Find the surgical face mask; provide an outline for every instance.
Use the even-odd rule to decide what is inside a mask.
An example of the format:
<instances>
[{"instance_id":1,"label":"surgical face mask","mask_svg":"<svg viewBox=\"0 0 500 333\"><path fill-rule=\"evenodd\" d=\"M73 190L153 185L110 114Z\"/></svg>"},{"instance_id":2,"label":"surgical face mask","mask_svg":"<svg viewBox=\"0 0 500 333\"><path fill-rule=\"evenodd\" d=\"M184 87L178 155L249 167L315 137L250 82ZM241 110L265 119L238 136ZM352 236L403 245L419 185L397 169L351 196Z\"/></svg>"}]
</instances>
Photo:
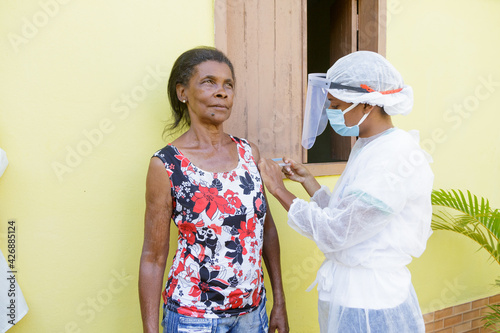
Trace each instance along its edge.
<instances>
[{"instance_id":1,"label":"surgical face mask","mask_svg":"<svg viewBox=\"0 0 500 333\"><path fill-rule=\"evenodd\" d=\"M367 117L371 111L364 115L360 120L358 124L350 127L346 126L345 121L344 114L355 108L358 104L357 102L349 107L344 111L337 109L327 109L326 113L331 126L338 135L345 136L359 136L359 125L363 123L363 122Z\"/></svg>"}]
</instances>

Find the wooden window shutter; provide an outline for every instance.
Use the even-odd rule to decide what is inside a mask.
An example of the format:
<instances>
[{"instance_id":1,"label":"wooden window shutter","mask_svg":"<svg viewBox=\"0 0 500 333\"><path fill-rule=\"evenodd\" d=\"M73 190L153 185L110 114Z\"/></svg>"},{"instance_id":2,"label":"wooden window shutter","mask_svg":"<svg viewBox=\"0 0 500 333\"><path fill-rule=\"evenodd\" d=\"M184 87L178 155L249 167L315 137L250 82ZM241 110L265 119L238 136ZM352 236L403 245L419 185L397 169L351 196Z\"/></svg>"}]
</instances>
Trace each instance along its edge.
<instances>
[{"instance_id":1,"label":"wooden window shutter","mask_svg":"<svg viewBox=\"0 0 500 333\"><path fill-rule=\"evenodd\" d=\"M231 134L245 138L257 144L263 157L281 157L285 155L302 162L302 148L300 144L302 127L302 117L306 86L305 59L305 44L304 0L215 0L215 46L227 54L235 67L236 79L236 95L231 117L224 126L224 130Z\"/></svg>"},{"instance_id":2,"label":"wooden window shutter","mask_svg":"<svg viewBox=\"0 0 500 333\"><path fill-rule=\"evenodd\" d=\"M365 50L377 52L385 57L386 49L386 32L387 0L358 0L358 50Z\"/></svg>"}]
</instances>

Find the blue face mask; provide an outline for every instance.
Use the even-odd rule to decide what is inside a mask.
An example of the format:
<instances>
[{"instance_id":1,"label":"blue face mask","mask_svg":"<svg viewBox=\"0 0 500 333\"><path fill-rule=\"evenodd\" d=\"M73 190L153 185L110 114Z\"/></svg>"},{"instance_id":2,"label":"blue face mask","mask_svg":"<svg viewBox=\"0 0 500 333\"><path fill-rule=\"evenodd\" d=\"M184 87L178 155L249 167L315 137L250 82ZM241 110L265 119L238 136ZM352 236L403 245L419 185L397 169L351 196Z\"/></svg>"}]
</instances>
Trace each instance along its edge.
<instances>
[{"instance_id":1,"label":"blue face mask","mask_svg":"<svg viewBox=\"0 0 500 333\"><path fill-rule=\"evenodd\" d=\"M336 133L342 136L359 136L359 126L367 117L371 111L364 115L358 123L358 124L350 127L346 126L345 121L344 114L355 108L359 104L353 104L348 108L344 111L337 109L326 109L326 113L331 126Z\"/></svg>"}]
</instances>

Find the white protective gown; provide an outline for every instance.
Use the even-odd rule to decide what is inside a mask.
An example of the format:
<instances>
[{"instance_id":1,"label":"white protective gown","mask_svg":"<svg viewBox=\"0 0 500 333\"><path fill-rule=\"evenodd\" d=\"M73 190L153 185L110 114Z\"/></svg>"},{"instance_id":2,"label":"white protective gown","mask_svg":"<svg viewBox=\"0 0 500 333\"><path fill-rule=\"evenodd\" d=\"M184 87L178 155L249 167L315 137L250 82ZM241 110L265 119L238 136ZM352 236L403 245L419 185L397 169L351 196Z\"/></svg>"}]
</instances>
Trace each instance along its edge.
<instances>
[{"instance_id":1,"label":"white protective gown","mask_svg":"<svg viewBox=\"0 0 500 333\"><path fill-rule=\"evenodd\" d=\"M315 241L326 258L318 272L316 280L319 294L319 317L321 332L381 332L385 333L424 332L423 319L411 281L411 275L406 266L415 257L419 257L425 249L427 240L432 232L430 226L432 213L431 198L433 175L429 165L430 157L418 145L418 132L413 131L409 133L400 129L390 129L380 134L367 138L359 138L353 148L345 170L339 179L332 194L325 185L316 192L309 202L299 199L295 199L288 213L289 225L303 235Z\"/></svg>"}]
</instances>

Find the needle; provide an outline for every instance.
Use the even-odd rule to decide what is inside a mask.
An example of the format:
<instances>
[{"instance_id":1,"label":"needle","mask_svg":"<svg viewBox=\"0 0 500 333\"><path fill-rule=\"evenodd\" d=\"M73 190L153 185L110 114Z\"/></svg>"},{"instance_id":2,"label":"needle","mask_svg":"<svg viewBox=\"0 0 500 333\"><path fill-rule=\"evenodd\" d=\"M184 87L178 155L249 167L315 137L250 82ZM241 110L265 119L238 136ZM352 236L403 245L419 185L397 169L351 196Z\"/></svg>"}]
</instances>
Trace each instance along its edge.
<instances>
[{"instance_id":1,"label":"needle","mask_svg":"<svg viewBox=\"0 0 500 333\"><path fill-rule=\"evenodd\" d=\"M289 166L292 164L288 163L285 163L281 162L283 163L279 163L277 164L281 167ZM282 158L273 158L272 160L276 162L278 162L282 161Z\"/></svg>"}]
</instances>

